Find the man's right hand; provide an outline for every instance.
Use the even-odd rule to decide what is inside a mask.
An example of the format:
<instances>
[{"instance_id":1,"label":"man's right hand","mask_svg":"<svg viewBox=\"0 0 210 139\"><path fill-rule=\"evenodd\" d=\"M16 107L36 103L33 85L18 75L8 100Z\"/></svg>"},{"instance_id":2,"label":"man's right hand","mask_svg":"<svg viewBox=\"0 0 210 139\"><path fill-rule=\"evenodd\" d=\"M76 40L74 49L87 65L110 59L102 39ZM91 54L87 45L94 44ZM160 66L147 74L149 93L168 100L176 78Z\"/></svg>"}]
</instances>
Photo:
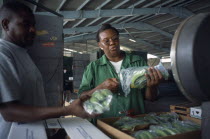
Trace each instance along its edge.
<instances>
[{"instance_id":1,"label":"man's right hand","mask_svg":"<svg viewBox=\"0 0 210 139\"><path fill-rule=\"evenodd\" d=\"M118 90L119 84L119 83L116 78L110 78L106 80L101 84L100 83L100 88L103 89L108 89L113 92L116 92Z\"/></svg>"},{"instance_id":2,"label":"man's right hand","mask_svg":"<svg viewBox=\"0 0 210 139\"><path fill-rule=\"evenodd\" d=\"M81 97L80 98L73 101L70 105L65 107L67 115L73 115L83 118L92 118L98 115L95 114L91 114L91 115L86 112L83 107L83 102L85 102L88 98L89 100L90 96L86 95Z\"/></svg>"}]
</instances>

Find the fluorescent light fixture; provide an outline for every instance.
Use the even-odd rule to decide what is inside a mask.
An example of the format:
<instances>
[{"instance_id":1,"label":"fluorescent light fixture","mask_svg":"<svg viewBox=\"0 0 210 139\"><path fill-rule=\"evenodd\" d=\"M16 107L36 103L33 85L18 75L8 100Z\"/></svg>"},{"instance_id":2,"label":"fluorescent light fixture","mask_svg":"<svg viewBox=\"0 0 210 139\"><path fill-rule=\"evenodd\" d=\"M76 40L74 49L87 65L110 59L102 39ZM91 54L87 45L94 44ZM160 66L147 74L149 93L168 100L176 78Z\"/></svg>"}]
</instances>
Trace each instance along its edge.
<instances>
[{"instance_id":1,"label":"fluorescent light fixture","mask_svg":"<svg viewBox=\"0 0 210 139\"><path fill-rule=\"evenodd\" d=\"M162 64L163 63L167 62L171 62L171 58L164 58L166 59L161 59Z\"/></svg>"},{"instance_id":2,"label":"fluorescent light fixture","mask_svg":"<svg viewBox=\"0 0 210 139\"><path fill-rule=\"evenodd\" d=\"M84 54L81 52L79 52L79 54Z\"/></svg>"},{"instance_id":3,"label":"fluorescent light fixture","mask_svg":"<svg viewBox=\"0 0 210 139\"><path fill-rule=\"evenodd\" d=\"M69 54L73 53L69 51L64 51L64 53L71 53Z\"/></svg>"},{"instance_id":4,"label":"fluorescent light fixture","mask_svg":"<svg viewBox=\"0 0 210 139\"><path fill-rule=\"evenodd\" d=\"M71 21L75 21L75 19L69 19L65 18L64 21L64 22L68 21L66 22Z\"/></svg>"},{"instance_id":5,"label":"fluorescent light fixture","mask_svg":"<svg viewBox=\"0 0 210 139\"><path fill-rule=\"evenodd\" d=\"M65 51L76 52L78 51L72 49L64 48Z\"/></svg>"},{"instance_id":6,"label":"fluorescent light fixture","mask_svg":"<svg viewBox=\"0 0 210 139\"><path fill-rule=\"evenodd\" d=\"M133 42L137 42L135 40L131 39L129 39L129 41Z\"/></svg>"},{"instance_id":7,"label":"fluorescent light fixture","mask_svg":"<svg viewBox=\"0 0 210 139\"><path fill-rule=\"evenodd\" d=\"M149 59L150 58L159 58L156 56L151 54L147 54L147 58Z\"/></svg>"},{"instance_id":8,"label":"fluorescent light fixture","mask_svg":"<svg viewBox=\"0 0 210 139\"><path fill-rule=\"evenodd\" d=\"M120 46L120 50L127 51L131 51L131 49L127 47L123 46Z\"/></svg>"}]
</instances>

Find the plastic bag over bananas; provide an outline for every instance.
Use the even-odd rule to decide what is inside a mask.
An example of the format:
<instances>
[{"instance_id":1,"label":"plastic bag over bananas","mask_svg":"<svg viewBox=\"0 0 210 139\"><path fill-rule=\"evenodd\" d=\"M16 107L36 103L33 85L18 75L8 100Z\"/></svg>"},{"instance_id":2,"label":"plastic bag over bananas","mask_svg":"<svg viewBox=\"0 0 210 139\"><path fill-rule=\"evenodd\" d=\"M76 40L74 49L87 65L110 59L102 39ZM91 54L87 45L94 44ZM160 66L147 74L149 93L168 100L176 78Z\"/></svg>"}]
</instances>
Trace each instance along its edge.
<instances>
[{"instance_id":1,"label":"plastic bag over bananas","mask_svg":"<svg viewBox=\"0 0 210 139\"><path fill-rule=\"evenodd\" d=\"M120 81L122 88L122 89L126 97L130 92L130 88L138 88L140 89L145 87L147 82L145 75L148 71L147 69L149 68L148 66L145 66L141 67L131 67L126 69L122 69L120 72ZM168 79L169 75L168 71L165 68L162 64L162 63L157 64L159 65L154 66L154 68L160 71L166 81Z\"/></svg>"},{"instance_id":2,"label":"plastic bag over bananas","mask_svg":"<svg viewBox=\"0 0 210 139\"><path fill-rule=\"evenodd\" d=\"M111 102L113 97L113 95L111 91L107 89L99 89L101 90L97 90L92 94L91 98L83 103L83 106L86 112L88 112L90 114L94 113L95 114L100 114L104 112L105 111L109 111Z\"/></svg>"}]
</instances>

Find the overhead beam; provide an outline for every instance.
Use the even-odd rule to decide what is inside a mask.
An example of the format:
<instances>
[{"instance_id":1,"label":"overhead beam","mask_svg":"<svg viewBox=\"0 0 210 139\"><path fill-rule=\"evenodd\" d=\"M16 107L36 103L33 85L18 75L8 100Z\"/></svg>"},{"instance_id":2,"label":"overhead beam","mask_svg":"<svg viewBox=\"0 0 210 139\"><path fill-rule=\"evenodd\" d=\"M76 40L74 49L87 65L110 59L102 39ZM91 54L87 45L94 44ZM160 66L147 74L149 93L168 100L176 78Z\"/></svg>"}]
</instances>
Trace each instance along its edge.
<instances>
[{"instance_id":1,"label":"overhead beam","mask_svg":"<svg viewBox=\"0 0 210 139\"><path fill-rule=\"evenodd\" d=\"M113 9L117 9L118 8L129 1L130 0L126 0L122 1L122 2L117 4L117 5L112 8ZM101 17L94 19L93 21L86 25L87 26L89 26L101 19Z\"/></svg>"},{"instance_id":2,"label":"overhead beam","mask_svg":"<svg viewBox=\"0 0 210 139\"><path fill-rule=\"evenodd\" d=\"M114 23L117 23L122 20L126 18L127 17L122 17L116 20L113 20L115 21L111 23L113 24ZM147 4L142 7L143 8L148 8L146 7L151 5L149 4L153 4L157 2L157 0L154 0L154 1ZM130 6L127 8L135 8L131 6ZM133 16L135 17L130 17L132 18L136 18L138 16ZM145 1L140 1L142 3ZM125 20L124 23L126 22ZM160 0L158 0L158 1L159 1ZM135 6L136 6L136 5L135 4Z\"/></svg>"},{"instance_id":3,"label":"overhead beam","mask_svg":"<svg viewBox=\"0 0 210 139\"><path fill-rule=\"evenodd\" d=\"M60 17L62 17L64 16L46 7L41 4L36 2L37 1L31 0L23 0L25 1L33 4L47 11L48 11L48 13L50 13L51 16L53 14L58 16ZM50 14L48 14L48 15L49 15Z\"/></svg>"},{"instance_id":4,"label":"overhead beam","mask_svg":"<svg viewBox=\"0 0 210 139\"><path fill-rule=\"evenodd\" d=\"M96 8L96 10L99 10L100 9L111 1L112 0L107 0L105 1L101 4L101 5Z\"/></svg>"},{"instance_id":5,"label":"overhead beam","mask_svg":"<svg viewBox=\"0 0 210 139\"><path fill-rule=\"evenodd\" d=\"M109 0L107 0L104 2L95 9L95 10L99 10L108 3L111 1ZM72 27L74 28L79 25L87 19L85 18L82 19L77 23ZM79 9L77 9L77 11L83 9L81 8ZM91 0L87 0L85 1L89 1ZM87 3L84 5L85 6ZM80 5L80 7L81 7L81 6Z\"/></svg>"},{"instance_id":6,"label":"overhead beam","mask_svg":"<svg viewBox=\"0 0 210 139\"><path fill-rule=\"evenodd\" d=\"M81 10L89 1L90 3L90 0L85 0L77 9L77 10Z\"/></svg>"},{"instance_id":7,"label":"overhead beam","mask_svg":"<svg viewBox=\"0 0 210 139\"><path fill-rule=\"evenodd\" d=\"M36 4L35 6L34 4L33 12L35 13L37 8ZM35 0L36 3L40 2L38 1L40 0Z\"/></svg>"},{"instance_id":8,"label":"overhead beam","mask_svg":"<svg viewBox=\"0 0 210 139\"><path fill-rule=\"evenodd\" d=\"M138 23L134 23L118 24L113 24L112 26L118 29L131 28L135 28L139 30L151 30L155 32L157 32L161 34L170 38L174 37L173 36L173 35L156 27L146 23L140 22L136 22ZM91 32L95 32L101 27L99 26L88 26L90 27L85 27L73 28L65 29L63 30L64 34L69 34L82 33Z\"/></svg>"},{"instance_id":9,"label":"overhead beam","mask_svg":"<svg viewBox=\"0 0 210 139\"><path fill-rule=\"evenodd\" d=\"M173 35L156 27L152 25L145 23L141 22L137 22L139 23L154 31L155 32L157 32L161 34L170 38L173 38ZM140 28L137 24L135 27L136 29L140 29Z\"/></svg>"},{"instance_id":10,"label":"overhead beam","mask_svg":"<svg viewBox=\"0 0 210 139\"><path fill-rule=\"evenodd\" d=\"M155 45L144 40L139 38L135 38L135 41L143 44L150 47L155 49L160 50L167 52L170 52L170 49L161 48L157 46L155 46ZM134 39L130 37L132 36L128 35L120 35L127 38L129 38Z\"/></svg>"},{"instance_id":11,"label":"overhead beam","mask_svg":"<svg viewBox=\"0 0 210 139\"><path fill-rule=\"evenodd\" d=\"M190 11L184 8L180 7L167 7L161 8L157 7L155 8L136 8L122 9L118 9L100 10L88 10L70 11L61 11L60 14L61 14L65 17L63 18L72 19L76 19L91 18L108 17L112 17L129 16L134 16L152 14L171 14L178 17L183 18L189 17L190 16L194 14ZM37 12L37 14L49 15L51 13L45 12Z\"/></svg>"},{"instance_id":12,"label":"overhead beam","mask_svg":"<svg viewBox=\"0 0 210 139\"><path fill-rule=\"evenodd\" d=\"M58 7L57 6L56 12L60 12L60 10L63 6L65 4L66 0L62 0Z\"/></svg>"},{"instance_id":13,"label":"overhead beam","mask_svg":"<svg viewBox=\"0 0 210 139\"><path fill-rule=\"evenodd\" d=\"M80 24L87 19L85 18L82 19L72 26L72 28L74 28Z\"/></svg>"},{"instance_id":14,"label":"overhead beam","mask_svg":"<svg viewBox=\"0 0 210 139\"><path fill-rule=\"evenodd\" d=\"M94 33L95 34L91 34L79 35L71 37L66 37L64 38L64 42L74 42L84 40L94 40L96 38L96 34Z\"/></svg>"},{"instance_id":15,"label":"overhead beam","mask_svg":"<svg viewBox=\"0 0 210 139\"><path fill-rule=\"evenodd\" d=\"M92 34L89 34L81 35L74 37L68 37L64 38L64 42L74 42L82 40L94 40L96 36L96 33ZM151 47L155 49L161 50L166 52L170 52L170 49L161 48L156 46L155 45L143 40L139 38L135 38L135 41L143 44L147 46ZM123 37L130 38L131 38L130 35L122 34L121 36Z\"/></svg>"},{"instance_id":16,"label":"overhead beam","mask_svg":"<svg viewBox=\"0 0 210 139\"><path fill-rule=\"evenodd\" d=\"M90 0L87 0L81 4L76 10L77 11L81 10L89 1L90 3ZM84 18L82 19L73 26L73 28L77 26L82 23L82 22L86 20L86 18ZM64 23L63 26L66 24L67 24L68 21Z\"/></svg>"},{"instance_id":17,"label":"overhead beam","mask_svg":"<svg viewBox=\"0 0 210 139\"><path fill-rule=\"evenodd\" d=\"M141 0L128 7L129 8L133 8L138 5L144 2L146 0ZM116 17L111 17L107 19L102 22L101 24L107 23L108 22L114 18ZM124 17L120 17L123 18L124 20ZM116 9L116 8L115 7L115 9Z\"/></svg>"},{"instance_id":18,"label":"overhead beam","mask_svg":"<svg viewBox=\"0 0 210 139\"><path fill-rule=\"evenodd\" d=\"M157 14L154 15L150 16L152 15L148 15L142 16L130 22L136 22L140 20L142 21L149 19L157 15ZM167 4L172 2L174 0L168 0L166 1L162 3L162 2L159 4L154 7L159 7L159 8L163 7ZM166 6L169 7L171 6ZM150 4L149 6L151 6ZM146 8L146 7L145 6L145 8ZM142 19L143 19L144 20L142 20Z\"/></svg>"}]
</instances>

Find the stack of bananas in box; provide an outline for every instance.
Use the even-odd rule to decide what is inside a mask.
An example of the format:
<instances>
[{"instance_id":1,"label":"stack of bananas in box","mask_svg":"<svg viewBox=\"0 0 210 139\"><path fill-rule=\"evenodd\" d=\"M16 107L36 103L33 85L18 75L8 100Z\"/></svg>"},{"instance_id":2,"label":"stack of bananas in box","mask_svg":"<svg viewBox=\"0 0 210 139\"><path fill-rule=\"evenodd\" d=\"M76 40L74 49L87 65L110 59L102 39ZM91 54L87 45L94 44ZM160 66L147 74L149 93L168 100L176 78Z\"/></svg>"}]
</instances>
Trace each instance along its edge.
<instances>
[{"instance_id":1,"label":"stack of bananas in box","mask_svg":"<svg viewBox=\"0 0 210 139\"><path fill-rule=\"evenodd\" d=\"M139 117L135 118L126 117L122 118L114 123L113 126L123 131L134 131L135 126L148 124L150 125L148 130L141 130L133 132L132 135L134 137L137 139L152 139L154 138L167 136L174 135L187 132L190 131L192 131L200 129L200 125L197 124L190 121L180 121L178 115L174 113L171 113L167 114L163 114L159 115L153 114L143 117Z\"/></svg>"},{"instance_id":2,"label":"stack of bananas in box","mask_svg":"<svg viewBox=\"0 0 210 139\"><path fill-rule=\"evenodd\" d=\"M113 126L123 131L130 132L135 130L133 129L137 126L144 125L148 125L149 123L145 121L142 120L129 117L123 117L117 121L113 124Z\"/></svg>"}]
</instances>

